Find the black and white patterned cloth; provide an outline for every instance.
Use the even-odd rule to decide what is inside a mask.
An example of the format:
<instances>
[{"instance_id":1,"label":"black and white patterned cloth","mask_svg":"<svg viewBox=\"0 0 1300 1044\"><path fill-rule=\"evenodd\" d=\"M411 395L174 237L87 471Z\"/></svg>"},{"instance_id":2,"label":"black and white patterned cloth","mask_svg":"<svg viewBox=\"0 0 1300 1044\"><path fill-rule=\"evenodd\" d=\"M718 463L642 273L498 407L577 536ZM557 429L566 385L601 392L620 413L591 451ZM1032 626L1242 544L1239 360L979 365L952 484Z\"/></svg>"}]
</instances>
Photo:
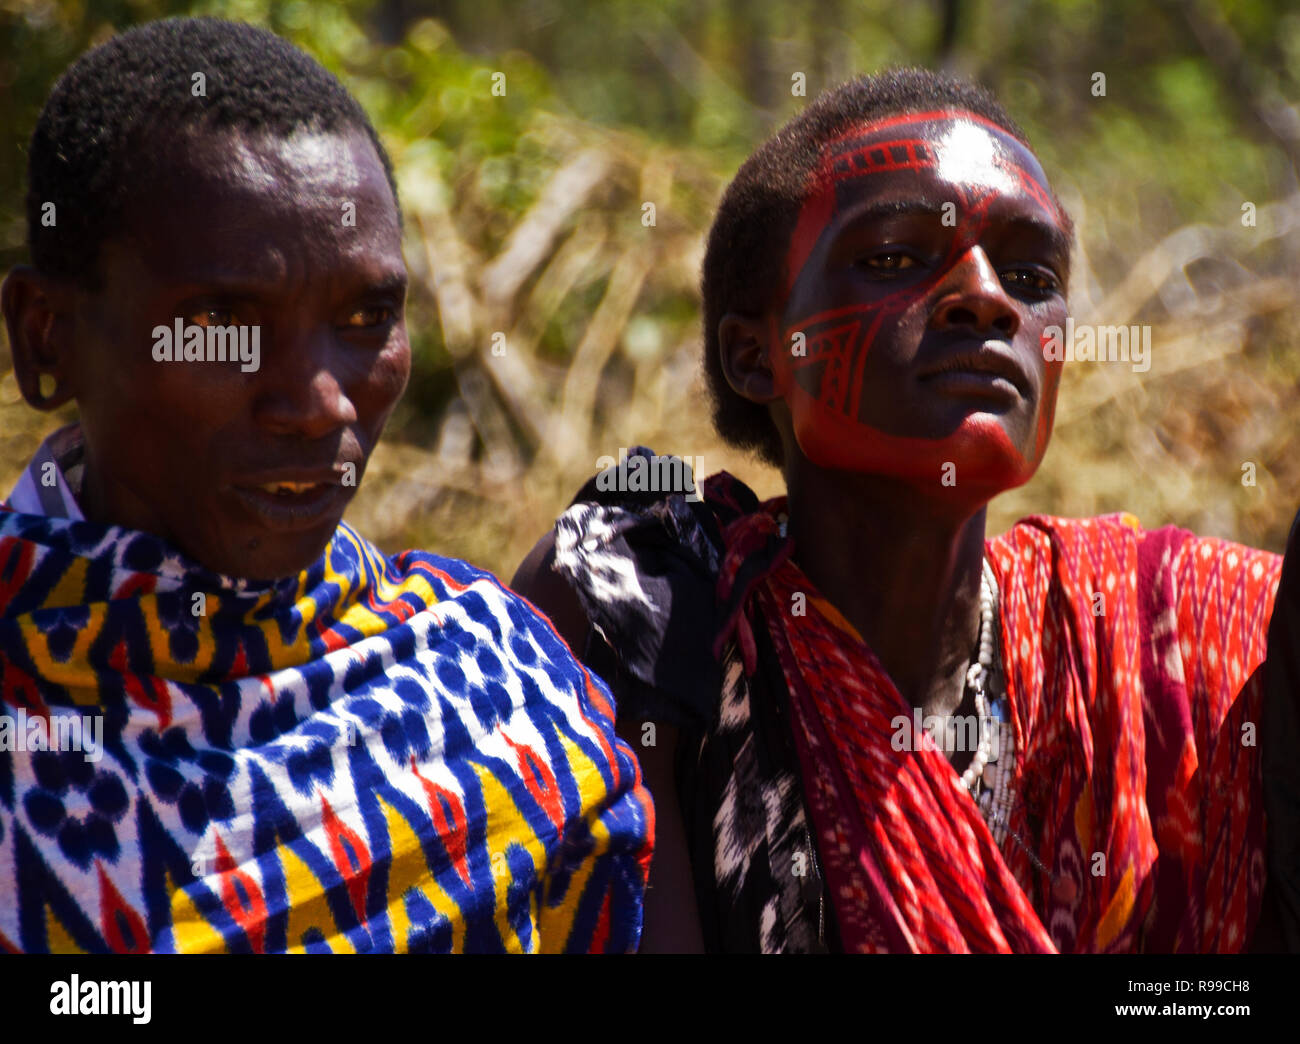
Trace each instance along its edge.
<instances>
[{"instance_id":1,"label":"black and white patterned cloth","mask_svg":"<svg viewBox=\"0 0 1300 1044\"><path fill-rule=\"evenodd\" d=\"M757 633L758 670L747 678L735 642L725 644L720 662L712 651L726 614L717 597L718 570L724 553L722 530L732 519L759 508L754 493L724 472L703 484L703 499L694 501L681 494L623 492L630 482L589 480L555 526L555 567L576 591L593 628L583 659L611 684L621 722L666 722L680 729L675 773L688 842L704 941L708 952L819 952L839 948L804 804L797 755L790 729L784 675L765 634ZM654 455L637 446L627 458Z\"/></svg>"}]
</instances>

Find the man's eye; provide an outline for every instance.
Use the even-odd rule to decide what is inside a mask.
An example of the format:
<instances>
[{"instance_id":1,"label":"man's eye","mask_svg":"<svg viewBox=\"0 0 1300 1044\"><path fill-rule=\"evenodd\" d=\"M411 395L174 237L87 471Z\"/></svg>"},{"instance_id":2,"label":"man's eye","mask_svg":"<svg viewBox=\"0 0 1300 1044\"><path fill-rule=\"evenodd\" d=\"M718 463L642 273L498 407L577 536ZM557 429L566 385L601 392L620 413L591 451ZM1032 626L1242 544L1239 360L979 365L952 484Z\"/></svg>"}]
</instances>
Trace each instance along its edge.
<instances>
[{"instance_id":1,"label":"man's eye","mask_svg":"<svg viewBox=\"0 0 1300 1044\"><path fill-rule=\"evenodd\" d=\"M859 262L862 266L881 271L895 271L912 267L916 267L917 262L911 257L905 254L896 252L873 255L862 258Z\"/></svg>"},{"instance_id":2,"label":"man's eye","mask_svg":"<svg viewBox=\"0 0 1300 1044\"><path fill-rule=\"evenodd\" d=\"M189 324L205 327L228 326L234 324L235 320L233 312L228 309L213 308L201 310L188 317Z\"/></svg>"},{"instance_id":3,"label":"man's eye","mask_svg":"<svg viewBox=\"0 0 1300 1044\"><path fill-rule=\"evenodd\" d=\"M1004 273L1002 278L1007 285L1017 288L1042 293L1049 293L1059 289L1059 282L1055 277L1047 273L1034 269L1016 269Z\"/></svg>"},{"instance_id":4,"label":"man's eye","mask_svg":"<svg viewBox=\"0 0 1300 1044\"><path fill-rule=\"evenodd\" d=\"M361 329L380 326L391 322L394 316L394 309L383 306L376 306L356 310L349 316L346 323L348 327Z\"/></svg>"}]
</instances>

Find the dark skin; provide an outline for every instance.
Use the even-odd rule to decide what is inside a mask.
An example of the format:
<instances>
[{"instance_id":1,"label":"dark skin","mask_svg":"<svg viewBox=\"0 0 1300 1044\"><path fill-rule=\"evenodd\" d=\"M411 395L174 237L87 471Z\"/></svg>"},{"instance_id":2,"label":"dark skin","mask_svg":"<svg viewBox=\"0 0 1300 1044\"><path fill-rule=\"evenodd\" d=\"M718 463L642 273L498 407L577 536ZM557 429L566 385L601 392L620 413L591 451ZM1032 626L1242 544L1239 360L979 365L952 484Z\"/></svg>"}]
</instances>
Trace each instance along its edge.
<instances>
[{"instance_id":1,"label":"dark skin","mask_svg":"<svg viewBox=\"0 0 1300 1044\"><path fill-rule=\"evenodd\" d=\"M96 288L50 277L26 265L13 269L4 283L2 300L19 386L30 405L47 411L75 399L86 440L86 469L79 504L88 520L156 533L214 572L261 581L291 576L310 566L326 548L410 373L410 354L404 319L406 274L396 204L374 147L363 131L299 132L287 138L227 129L173 137L118 235L101 245ZM153 359L154 328L180 317L188 324L260 326L260 367L253 373L227 362L160 362ZM355 224L344 224L344 202L355 203ZM42 395L41 376L54 386Z\"/></svg>"},{"instance_id":2,"label":"dark skin","mask_svg":"<svg viewBox=\"0 0 1300 1044\"><path fill-rule=\"evenodd\" d=\"M973 713L963 680L977 639L987 503L994 495L1028 480L1046 448L1059 373L1042 358L1043 328L1065 322L1069 248L1068 222L1053 205L1038 161L1022 143L973 119L957 117L864 132L866 145L920 139L940 161L841 180L792 240L789 285L765 315L725 315L718 329L724 375L735 392L767 407L783 444L790 530L799 567L870 645L902 695L926 714ZM694 951L702 948L669 748L645 749L635 743L660 818L642 950ZM857 408L848 409L842 385L828 407L829 390L790 371L790 332L814 329L819 318L847 311L863 318L846 373L859 373ZM512 583L564 626L573 649L585 648L585 618L571 590L546 578L554 550L548 535L524 562ZM955 485L942 483L941 461L955 465ZM973 756L967 752L950 756L959 772ZM827 459L827 446L843 446L845 459ZM955 203L955 223L945 223L944 203Z\"/></svg>"},{"instance_id":3,"label":"dark skin","mask_svg":"<svg viewBox=\"0 0 1300 1044\"><path fill-rule=\"evenodd\" d=\"M1040 350L1044 328L1065 323L1069 238L1061 216L1045 197L1046 179L1033 153L1011 136L976 122L948 118L880 129L860 139L865 147L918 136L940 160L933 165L868 174L838 184L835 205L777 315L723 317L720 330L724 374L739 394L768 405L784 447L790 530L799 567L862 635L904 697L925 714L950 715L962 705L965 673L978 632L978 604L987 504L991 497L1028 479L1042 456L1055 400L1056 378ZM773 343L769 332L808 326L808 317L863 306L880 324L861 352L862 396L857 418L866 468L829 466L804 450L805 434L793 420L789 392L783 395L771 361L785 345ZM980 352L999 353L1004 360L984 371L979 361L935 375L936 366ZM944 164L944 145L955 138L961 145L958 164ZM888 440L889 457L878 465L870 443ZM945 486L939 462L952 462L954 482ZM944 224L944 203L954 202L953 224ZM953 762L964 769L970 751ZM803 426L815 428L821 418L815 415Z\"/></svg>"}]
</instances>

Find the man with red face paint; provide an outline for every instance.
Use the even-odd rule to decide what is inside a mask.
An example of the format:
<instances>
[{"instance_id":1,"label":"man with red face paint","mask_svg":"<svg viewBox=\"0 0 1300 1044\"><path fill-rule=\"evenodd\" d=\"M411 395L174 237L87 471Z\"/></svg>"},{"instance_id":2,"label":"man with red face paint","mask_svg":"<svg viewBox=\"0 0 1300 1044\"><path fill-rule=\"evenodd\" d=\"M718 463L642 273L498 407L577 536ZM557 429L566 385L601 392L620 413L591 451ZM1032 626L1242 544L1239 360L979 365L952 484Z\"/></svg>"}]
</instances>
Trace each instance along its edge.
<instances>
[{"instance_id":1,"label":"man with red face paint","mask_svg":"<svg viewBox=\"0 0 1300 1044\"><path fill-rule=\"evenodd\" d=\"M1048 328L1064 323L1072 227L1020 131L985 91L914 69L861 79L825 94L747 160L721 202L704 263L705 361L719 433L783 468L789 494L766 503L725 472L703 483L701 504L678 495L606 493L627 483L590 482L517 574L516 587L546 609L587 663L611 680L624 733L637 748L657 805L658 843L646 908L644 949L1047 952L1234 951L1248 946L1259 923L1265 872L1259 760L1253 736L1261 696L1256 680L1280 565L1276 556L1169 528L1145 532L1130 515L1081 520L1029 517L995 540L985 534L989 499L1031 479L1048 445L1061 366L1044 352Z\"/></svg>"},{"instance_id":2,"label":"man with red face paint","mask_svg":"<svg viewBox=\"0 0 1300 1044\"><path fill-rule=\"evenodd\" d=\"M1064 320L1063 290L1069 262L1068 221L1053 200L1033 153L999 126L961 109L908 114L858 125L827 145L823 162L813 176L789 246L780 329L766 329L775 392L788 409L799 450L817 466L903 478L919 474L925 487L945 464L965 456L961 480L949 485L982 496L1025 482L1045 451L1061 363L1043 364L1038 336L1043 326ZM753 337L748 316L733 316L721 332L722 338Z\"/></svg>"}]
</instances>

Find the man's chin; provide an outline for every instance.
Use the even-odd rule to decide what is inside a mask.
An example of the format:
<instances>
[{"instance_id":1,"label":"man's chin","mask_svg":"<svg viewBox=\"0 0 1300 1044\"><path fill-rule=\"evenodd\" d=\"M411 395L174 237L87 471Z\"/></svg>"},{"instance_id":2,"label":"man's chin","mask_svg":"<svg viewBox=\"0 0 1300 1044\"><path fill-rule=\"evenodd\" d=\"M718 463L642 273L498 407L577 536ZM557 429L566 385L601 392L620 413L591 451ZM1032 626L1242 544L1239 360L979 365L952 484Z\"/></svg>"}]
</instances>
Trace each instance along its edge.
<instances>
[{"instance_id":1,"label":"man's chin","mask_svg":"<svg viewBox=\"0 0 1300 1044\"><path fill-rule=\"evenodd\" d=\"M218 547L181 548L192 558L208 570L226 576L255 582L269 582L296 576L317 562L328 546L340 519L335 519L308 530L294 533L268 532L241 535L241 540Z\"/></svg>"},{"instance_id":2,"label":"man's chin","mask_svg":"<svg viewBox=\"0 0 1300 1044\"><path fill-rule=\"evenodd\" d=\"M191 530L199 539L191 541L177 540L178 546L207 569L226 576L257 582L268 582L296 576L316 563L327 548L351 498L352 489L332 487L325 496L309 494L302 498L269 496L259 490L233 489L233 495L213 502L211 514L203 520L202 530Z\"/></svg>"}]
</instances>

